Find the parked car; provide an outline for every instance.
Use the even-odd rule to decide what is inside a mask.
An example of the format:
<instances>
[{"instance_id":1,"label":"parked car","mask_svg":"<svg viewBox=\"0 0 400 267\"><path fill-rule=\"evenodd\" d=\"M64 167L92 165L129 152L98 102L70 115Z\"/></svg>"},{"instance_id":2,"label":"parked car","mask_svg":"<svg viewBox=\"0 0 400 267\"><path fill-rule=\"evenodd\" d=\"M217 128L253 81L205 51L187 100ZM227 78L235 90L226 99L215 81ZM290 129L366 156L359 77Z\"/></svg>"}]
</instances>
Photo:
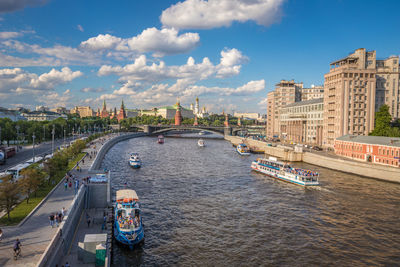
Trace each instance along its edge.
<instances>
[{"instance_id":1,"label":"parked car","mask_svg":"<svg viewBox=\"0 0 400 267\"><path fill-rule=\"evenodd\" d=\"M322 151L323 149L317 146L314 146L313 149L317 151Z\"/></svg>"}]
</instances>

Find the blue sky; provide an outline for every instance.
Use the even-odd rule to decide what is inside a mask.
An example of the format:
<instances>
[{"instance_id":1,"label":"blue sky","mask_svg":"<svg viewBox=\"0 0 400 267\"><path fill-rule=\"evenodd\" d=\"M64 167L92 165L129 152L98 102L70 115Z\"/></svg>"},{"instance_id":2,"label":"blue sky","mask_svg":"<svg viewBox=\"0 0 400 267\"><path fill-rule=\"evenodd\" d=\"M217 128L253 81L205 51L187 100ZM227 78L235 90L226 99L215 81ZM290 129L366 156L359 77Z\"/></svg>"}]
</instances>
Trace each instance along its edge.
<instances>
[{"instance_id":1,"label":"blue sky","mask_svg":"<svg viewBox=\"0 0 400 267\"><path fill-rule=\"evenodd\" d=\"M199 95L201 105L213 112L234 111L266 113L266 94L282 79L294 79L308 87L312 84L323 84L323 74L329 71L329 63L361 47L377 51L377 57L382 58L400 54L400 21L398 17L400 1L280 0L192 0L179 1L159 0L133 1L125 0L117 1L5 0L0 2L0 106L7 107L25 106L33 109L36 105L72 107L76 105L89 105L96 110L105 98L109 107L119 107L122 98L128 108L149 108L172 104L178 99L187 107Z\"/></svg>"}]
</instances>

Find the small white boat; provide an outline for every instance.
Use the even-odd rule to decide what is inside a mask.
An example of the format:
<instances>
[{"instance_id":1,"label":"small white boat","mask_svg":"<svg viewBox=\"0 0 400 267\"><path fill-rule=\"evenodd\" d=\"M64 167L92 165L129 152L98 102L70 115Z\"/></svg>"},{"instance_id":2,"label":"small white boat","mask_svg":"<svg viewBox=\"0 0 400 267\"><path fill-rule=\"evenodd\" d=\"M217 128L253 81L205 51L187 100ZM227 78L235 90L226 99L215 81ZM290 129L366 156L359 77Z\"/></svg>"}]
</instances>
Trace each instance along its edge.
<instances>
[{"instance_id":1,"label":"small white boat","mask_svg":"<svg viewBox=\"0 0 400 267\"><path fill-rule=\"evenodd\" d=\"M131 153L129 161L130 166L134 168L139 168L141 167L141 163L138 153Z\"/></svg>"},{"instance_id":2,"label":"small white boat","mask_svg":"<svg viewBox=\"0 0 400 267\"><path fill-rule=\"evenodd\" d=\"M257 160L252 162L251 167L254 170L272 177L278 179L288 182L300 185L307 186L315 186L319 185L318 179L319 177L319 173L309 170L299 168L295 168L291 167L288 163L282 162L273 157L269 157L269 159L264 159L258 158Z\"/></svg>"},{"instance_id":3,"label":"small white boat","mask_svg":"<svg viewBox=\"0 0 400 267\"><path fill-rule=\"evenodd\" d=\"M202 131L199 132L199 135L205 135L206 133L206 132L202 130Z\"/></svg>"},{"instance_id":4,"label":"small white boat","mask_svg":"<svg viewBox=\"0 0 400 267\"><path fill-rule=\"evenodd\" d=\"M198 142L198 146L201 147L205 147L205 143L203 139L199 139Z\"/></svg>"},{"instance_id":5,"label":"small white boat","mask_svg":"<svg viewBox=\"0 0 400 267\"><path fill-rule=\"evenodd\" d=\"M247 156L251 154L249 149L246 144L242 143L238 145L236 149L237 152L241 155Z\"/></svg>"}]
</instances>

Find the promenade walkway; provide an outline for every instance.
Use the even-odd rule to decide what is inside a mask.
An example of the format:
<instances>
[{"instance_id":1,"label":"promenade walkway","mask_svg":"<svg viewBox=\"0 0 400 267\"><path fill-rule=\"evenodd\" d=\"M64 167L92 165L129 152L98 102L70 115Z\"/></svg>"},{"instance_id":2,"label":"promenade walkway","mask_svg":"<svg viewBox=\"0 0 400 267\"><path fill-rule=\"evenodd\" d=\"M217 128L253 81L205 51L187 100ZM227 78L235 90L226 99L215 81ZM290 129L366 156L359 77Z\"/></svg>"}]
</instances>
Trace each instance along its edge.
<instances>
[{"instance_id":1,"label":"promenade walkway","mask_svg":"<svg viewBox=\"0 0 400 267\"><path fill-rule=\"evenodd\" d=\"M3 238L0 242L0 266L22 266L26 267L35 266L52 239L57 230L57 227L51 228L49 221L49 216L51 213L60 212L63 207L68 209L74 197L74 188L72 187L65 190L63 181L56 188L50 196L34 214L29 218L25 222L22 226L3 227ZM92 164L95 158L86 157L83 164L82 162L78 165L82 168L81 172L74 171L72 172L81 182L84 177L90 176L87 171ZM109 136L98 139L93 143L95 144L84 150L90 154L91 151L99 151L103 144L109 139L116 135L109 135ZM22 249L21 256L16 260L14 260L13 253L13 244L18 237L22 244Z\"/></svg>"}]
</instances>

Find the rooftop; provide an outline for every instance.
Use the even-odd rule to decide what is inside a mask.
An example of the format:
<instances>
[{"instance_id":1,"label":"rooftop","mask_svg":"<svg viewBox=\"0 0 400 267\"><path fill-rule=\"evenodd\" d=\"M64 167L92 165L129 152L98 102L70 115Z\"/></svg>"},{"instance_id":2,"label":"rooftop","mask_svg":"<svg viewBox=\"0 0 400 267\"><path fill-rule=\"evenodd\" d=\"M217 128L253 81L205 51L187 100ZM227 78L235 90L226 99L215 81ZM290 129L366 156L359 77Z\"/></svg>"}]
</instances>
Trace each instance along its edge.
<instances>
[{"instance_id":1,"label":"rooftop","mask_svg":"<svg viewBox=\"0 0 400 267\"><path fill-rule=\"evenodd\" d=\"M290 107L301 106L312 104L316 104L323 103L323 98L320 98L316 99L312 99L310 100L297 102L284 106L284 108Z\"/></svg>"},{"instance_id":2,"label":"rooftop","mask_svg":"<svg viewBox=\"0 0 400 267\"><path fill-rule=\"evenodd\" d=\"M338 138L336 138L336 140L343 141L353 142L366 144L381 145L396 147L400 147L400 138L394 137L371 136L353 135L345 135Z\"/></svg>"}]
</instances>

